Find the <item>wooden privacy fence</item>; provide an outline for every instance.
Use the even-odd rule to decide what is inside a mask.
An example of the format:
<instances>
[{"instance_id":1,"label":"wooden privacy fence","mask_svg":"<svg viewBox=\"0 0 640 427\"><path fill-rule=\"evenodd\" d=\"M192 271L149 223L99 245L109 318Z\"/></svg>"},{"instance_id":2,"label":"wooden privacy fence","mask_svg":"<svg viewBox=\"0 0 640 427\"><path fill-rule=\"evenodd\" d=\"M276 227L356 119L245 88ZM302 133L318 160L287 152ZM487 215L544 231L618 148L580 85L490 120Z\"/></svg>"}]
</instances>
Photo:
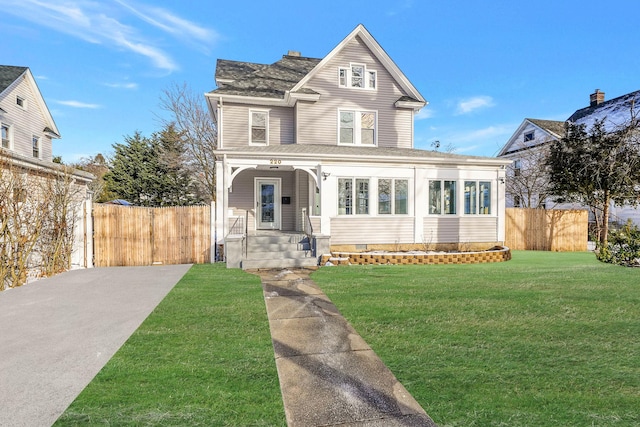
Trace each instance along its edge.
<instances>
[{"instance_id":1,"label":"wooden privacy fence","mask_svg":"<svg viewBox=\"0 0 640 427\"><path fill-rule=\"evenodd\" d=\"M588 239L588 210L552 210L538 209L506 208L505 245L513 250L577 251L586 251Z\"/></svg>"},{"instance_id":2,"label":"wooden privacy fence","mask_svg":"<svg viewBox=\"0 0 640 427\"><path fill-rule=\"evenodd\" d=\"M156 264L174 264L207 263L211 261L211 210L209 206L170 207L162 208L131 207L105 204L95 204L93 210L94 265L98 267L109 266L142 266Z\"/></svg>"}]
</instances>

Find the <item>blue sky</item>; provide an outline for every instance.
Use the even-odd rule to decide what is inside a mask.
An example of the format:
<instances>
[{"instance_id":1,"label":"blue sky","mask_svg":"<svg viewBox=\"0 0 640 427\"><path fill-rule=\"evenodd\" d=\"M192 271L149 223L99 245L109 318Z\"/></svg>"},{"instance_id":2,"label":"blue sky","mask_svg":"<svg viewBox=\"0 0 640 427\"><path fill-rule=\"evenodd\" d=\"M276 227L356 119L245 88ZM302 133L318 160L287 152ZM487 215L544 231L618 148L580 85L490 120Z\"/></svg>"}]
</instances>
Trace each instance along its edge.
<instances>
[{"instance_id":1,"label":"blue sky","mask_svg":"<svg viewBox=\"0 0 640 427\"><path fill-rule=\"evenodd\" d=\"M416 119L415 147L428 149L434 141L455 147L459 154L494 156L525 117L561 120L588 104L589 94L599 87L609 99L640 89L640 30L637 25L640 3L634 0L494 1L393 0L360 2L249 1L81 0L0 0L0 25L3 35L0 64L30 67L63 138L54 142L54 153L70 163L84 156L112 152L112 145L139 130L146 136L161 128L157 116L163 114L159 107L160 93L172 85L186 83L198 94L215 89L214 76L216 58L273 63L289 50L301 51L304 56L322 58L361 22L429 102Z\"/></svg>"}]
</instances>

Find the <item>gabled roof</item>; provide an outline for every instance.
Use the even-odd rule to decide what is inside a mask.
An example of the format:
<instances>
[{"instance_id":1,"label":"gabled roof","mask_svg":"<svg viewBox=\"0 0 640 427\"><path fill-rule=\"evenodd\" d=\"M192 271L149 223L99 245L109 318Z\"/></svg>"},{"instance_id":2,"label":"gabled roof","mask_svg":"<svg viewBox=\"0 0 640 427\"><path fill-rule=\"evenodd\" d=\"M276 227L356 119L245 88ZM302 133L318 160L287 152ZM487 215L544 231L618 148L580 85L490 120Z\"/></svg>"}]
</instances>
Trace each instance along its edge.
<instances>
[{"instance_id":1,"label":"gabled roof","mask_svg":"<svg viewBox=\"0 0 640 427\"><path fill-rule=\"evenodd\" d=\"M397 101L397 105L418 109L427 104L422 96L361 23L327 55L322 59L289 55L284 55L282 59L272 64L264 64L225 60L217 60L215 76L218 88L206 94L209 99L218 95L230 97L236 96L241 97L246 101L252 98L260 100L264 103L286 103L292 106L296 98L305 98L315 100L320 95L312 90L303 86L352 40L359 37L393 77L406 94ZM210 110L214 111L210 104Z\"/></svg>"},{"instance_id":2,"label":"gabled roof","mask_svg":"<svg viewBox=\"0 0 640 427\"><path fill-rule=\"evenodd\" d=\"M213 94L246 96L251 97L284 99L287 92L291 89L320 62L320 59L295 56L283 55L282 59L272 64L262 64L224 60L218 60L216 68L216 78L219 88L209 93Z\"/></svg>"},{"instance_id":3,"label":"gabled roof","mask_svg":"<svg viewBox=\"0 0 640 427\"><path fill-rule=\"evenodd\" d=\"M574 112L567 120L576 124L585 124L589 129L596 120L602 120L606 118L605 125L605 129L611 130L615 127L622 125L629 121L632 109L638 109L637 104L640 104L640 90L638 90L604 102L594 106L585 107Z\"/></svg>"},{"instance_id":4,"label":"gabled roof","mask_svg":"<svg viewBox=\"0 0 640 427\"><path fill-rule=\"evenodd\" d=\"M386 52L361 23L327 55L302 80L298 82L292 90L294 92L302 87L327 63L335 56L350 42L357 37L359 37L394 78L412 101L423 104L419 107L426 105L427 102L401 71L395 63Z\"/></svg>"},{"instance_id":5,"label":"gabled roof","mask_svg":"<svg viewBox=\"0 0 640 427\"><path fill-rule=\"evenodd\" d=\"M13 66L0 65L0 95L28 69L27 67Z\"/></svg>"},{"instance_id":6,"label":"gabled roof","mask_svg":"<svg viewBox=\"0 0 640 427\"><path fill-rule=\"evenodd\" d=\"M0 97L5 96L8 89L14 82L23 76L30 86L41 110L44 116L45 121L48 125L42 131L54 138L60 138L60 134L59 131L33 76L29 68L27 67L0 65Z\"/></svg>"},{"instance_id":7,"label":"gabled roof","mask_svg":"<svg viewBox=\"0 0 640 427\"><path fill-rule=\"evenodd\" d=\"M564 124L566 122L560 121L545 120L537 119L525 118L520 125L500 151L497 156L499 157L510 154L530 148L552 140L560 139L565 135ZM531 145L525 145L523 141L519 139L520 136L524 130L528 125L533 125L548 136L543 139L536 137Z\"/></svg>"}]
</instances>

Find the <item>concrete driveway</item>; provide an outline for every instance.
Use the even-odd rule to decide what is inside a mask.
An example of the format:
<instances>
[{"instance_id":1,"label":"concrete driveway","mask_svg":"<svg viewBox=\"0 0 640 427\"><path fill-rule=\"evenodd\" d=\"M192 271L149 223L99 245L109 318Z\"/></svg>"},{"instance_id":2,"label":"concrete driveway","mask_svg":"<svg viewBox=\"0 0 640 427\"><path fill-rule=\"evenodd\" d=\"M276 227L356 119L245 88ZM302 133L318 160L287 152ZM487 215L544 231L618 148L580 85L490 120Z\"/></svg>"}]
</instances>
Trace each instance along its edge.
<instances>
[{"instance_id":1,"label":"concrete driveway","mask_svg":"<svg viewBox=\"0 0 640 427\"><path fill-rule=\"evenodd\" d=\"M172 265L172 266L100 268L71 271L18 288L0 292L0 426L50 426L62 413L187 271L191 265Z\"/></svg>"}]
</instances>

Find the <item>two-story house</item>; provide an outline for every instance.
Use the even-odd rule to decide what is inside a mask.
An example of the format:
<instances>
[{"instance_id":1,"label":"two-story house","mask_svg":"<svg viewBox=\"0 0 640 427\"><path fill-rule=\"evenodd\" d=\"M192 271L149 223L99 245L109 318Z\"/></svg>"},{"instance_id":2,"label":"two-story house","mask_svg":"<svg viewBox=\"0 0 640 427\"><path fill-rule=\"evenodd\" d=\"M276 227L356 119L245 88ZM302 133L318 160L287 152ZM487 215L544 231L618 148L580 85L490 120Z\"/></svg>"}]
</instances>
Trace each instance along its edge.
<instances>
[{"instance_id":1,"label":"two-story house","mask_svg":"<svg viewBox=\"0 0 640 427\"><path fill-rule=\"evenodd\" d=\"M507 169L506 207L550 208L563 209L586 209L586 207L578 204L562 204L554 202L554 197L548 190L548 177L542 165L545 161L546 151L551 142L561 139L565 134L565 123L569 122L579 125L585 125L588 132L596 121L604 121L606 131L613 130L629 122L638 102L640 102L640 91L636 91L605 101L605 93L597 88L589 97L589 105L577 110L565 121L558 121L531 119L525 119L499 152L498 157L510 159L514 162ZM611 204L609 222L624 223L628 220L640 225L640 210L636 207L628 205L618 206ZM594 220L593 211L589 217Z\"/></svg>"},{"instance_id":2,"label":"two-story house","mask_svg":"<svg viewBox=\"0 0 640 427\"><path fill-rule=\"evenodd\" d=\"M218 131L218 148L215 152L217 169L216 242L228 251L231 243L247 237L240 262L234 260L230 266L248 268L276 265L288 266L316 264L318 256L333 250L354 251L434 248L455 249L461 246L485 249L504 242L504 182L506 161L502 159L457 155L414 148L414 116L427 102L363 25L359 25L323 58L309 58L292 51L273 64L218 60L215 73L217 88L205 95ZM266 235L292 235L289 240L311 256L306 260L295 259L294 251ZM302 234L312 236L311 249L295 237ZM275 264L265 259L278 256L288 260ZM252 239L266 243L262 248L250 245Z\"/></svg>"},{"instance_id":3,"label":"two-story house","mask_svg":"<svg viewBox=\"0 0 640 427\"><path fill-rule=\"evenodd\" d=\"M60 134L33 76L28 67L0 65L0 119L1 135L0 158L0 174L3 180L2 191L18 201L44 196L33 188L41 189L46 187L42 182L59 178L62 174L69 178L75 200L73 204L78 221L75 228L75 240L72 254L71 264L78 266L86 266L91 262L87 258L90 251L81 220L84 218L81 204L87 198L88 185L94 177L89 173L65 167L52 161L52 140L60 138Z\"/></svg>"}]
</instances>

